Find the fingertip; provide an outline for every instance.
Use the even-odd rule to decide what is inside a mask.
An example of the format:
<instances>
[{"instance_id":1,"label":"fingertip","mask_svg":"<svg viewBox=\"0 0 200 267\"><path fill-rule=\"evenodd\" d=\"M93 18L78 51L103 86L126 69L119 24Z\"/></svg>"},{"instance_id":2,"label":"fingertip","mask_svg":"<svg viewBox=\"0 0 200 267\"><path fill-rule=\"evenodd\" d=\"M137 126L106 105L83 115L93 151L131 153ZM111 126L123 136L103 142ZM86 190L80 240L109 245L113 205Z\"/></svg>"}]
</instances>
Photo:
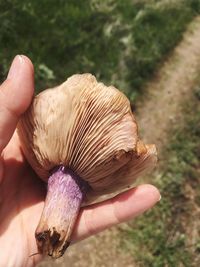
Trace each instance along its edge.
<instances>
[{"instance_id":1,"label":"fingertip","mask_svg":"<svg viewBox=\"0 0 200 267\"><path fill-rule=\"evenodd\" d=\"M25 63L26 65L27 63L27 67L30 68L30 72L34 75L34 67L32 62L30 58L25 55L20 55L23 59Z\"/></svg>"},{"instance_id":2,"label":"fingertip","mask_svg":"<svg viewBox=\"0 0 200 267\"><path fill-rule=\"evenodd\" d=\"M150 184L143 184L145 185L140 185L127 191L120 194L115 197L112 202L116 203L114 207L115 209L116 217L118 217L121 222L132 219L133 218L139 215L153 207L160 199L160 193L158 189L154 186Z\"/></svg>"},{"instance_id":3,"label":"fingertip","mask_svg":"<svg viewBox=\"0 0 200 267\"><path fill-rule=\"evenodd\" d=\"M0 100L3 105L14 113L18 116L22 114L27 109L31 102L33 96L34 90L34 69L33 65L31 61L27 56L23 55L17 55L13 60L9 71L8 76L4 83L1 86L1 96Z\"/></svg>"},{"instance_id":4,"label":"fingertip","mask_svg":"<svg viewBox=\"0 0 200 267\"><path fill-rule=\"evenodd\" d=\"M148 203L152 203L154 204L160 200L161 198L160 192L159 191L154 185L148 184L143 184L128 190L115 196L113 199L113 201L117 201L123 203L130 203L132 198L136 198L142 199L142 202L147 202L144 200L148 199Z\"/></svg>"},{"instance_id":5,"label":"fingertip","mask_svg":"<svg viewBox=\"0 0 200 267\"><path fill-rule=\"evenodd\" d=\"M34 67L31 60L26 56L24 55L20 55L23 61L21 73L21 78L20 82L22 86L22 87L18 89L21 90L17 93L20 93L21 98L21 102L19 106L19 114L22 114L27 109L31 102L34 92Z\"/></svg>"},{"instance_id":6,"label":"fingertip","mask_svg":"<svg viewBox=\"0 0 200 267\"><path fill-rule=\"evenodd\" d=\"M21 95L24 94L24 96L25 97L21 98L20 114L25 112L26 110L29 106L32 100L32 99L34 92L34 67L32 62L27 56L23 55L20 56L22 57L24 62L23 71L24 72L21 78L23 80L21 80L24 85L22 89L21 87ZM23 79L24 77L24 81Z\"/></svg>"},{"instance_id":7,"label":"fingertip","mask_svg":"<svg viewBox=\"0 0 200 267\"><path fill-rule=\"evenodd\" d=\"M142 193L143 190L143 194L147 193L148 195L149 201L150 199L152 203L155 203L161 200L161 195L158 189L158 188L151 184L143 184L145 185L140 185L139 187Z\"/></svg>"}]
</instances>

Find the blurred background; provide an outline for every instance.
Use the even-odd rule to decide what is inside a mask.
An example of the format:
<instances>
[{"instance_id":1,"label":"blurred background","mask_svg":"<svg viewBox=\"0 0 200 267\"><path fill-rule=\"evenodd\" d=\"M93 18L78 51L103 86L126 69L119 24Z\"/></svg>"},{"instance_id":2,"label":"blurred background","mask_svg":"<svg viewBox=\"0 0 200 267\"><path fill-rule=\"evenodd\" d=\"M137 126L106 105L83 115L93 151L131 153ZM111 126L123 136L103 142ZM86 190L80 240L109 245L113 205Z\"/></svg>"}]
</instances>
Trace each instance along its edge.
<instances>
[{"instance_id":1,"label":"blurred background","mask_svg":"<svg viewBox=\"0 0 200 267\"><path fill-rule=\"evenodd\" d=\"M48 261L39 265L41 267L54 266L65 267L108 267L135 266L170 267L200 267L200 122L200 0L123 0L76 0L42 0L0 0L0 82L4 80L13 57L17 54L25 54L31 58L35 67L35 83L37 92L63 82L69 76L75 73L91 72L100 80L107 84L112 84L124 92L130 99L139 124L141 137L147 142L156 144L159 152L159 163L157 169L148 177L139 180L138 183L146 182L154 184L161 190L162 199L158 205L150 211L132 222L115 227L79 243L71 247L66 253L65 257L54 262Z\"/></svg>"}]
</instances>

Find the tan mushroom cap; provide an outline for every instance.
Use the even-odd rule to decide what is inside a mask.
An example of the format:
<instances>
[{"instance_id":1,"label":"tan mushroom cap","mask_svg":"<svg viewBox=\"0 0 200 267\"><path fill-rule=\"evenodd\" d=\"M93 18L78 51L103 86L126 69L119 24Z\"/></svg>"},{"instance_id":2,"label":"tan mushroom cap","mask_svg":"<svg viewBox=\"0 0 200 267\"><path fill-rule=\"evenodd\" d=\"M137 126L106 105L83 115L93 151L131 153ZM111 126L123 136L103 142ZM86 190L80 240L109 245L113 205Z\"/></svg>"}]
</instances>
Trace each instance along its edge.
<instances>
[{"instance_id":1,"label":"tan mushroom cap","mask_svg":"<svg viewBox=\"0 0 200 267\"><path fill-rule=\"evenodd\" d=\"M137 177L153 167L154 167L157 159L156 153L156 149L154 145L145 145L139 140L137 126L136 122L131 110L129 101L125 95L112 86L107 87L103 84L96 81L95 77L90 74L84 74L80 75L74 75L65 82L56 88L45 90L35 97L31 106L22 117L18 126L18 131L22 144L22 148L27 159L32 167L41 178L47 181L50 170L59 165L67 166L75 172L79 177L88 182L91 188L87 195L87 203L101 195L114 192L132 185Z\"/></svg>"}]
</instances>

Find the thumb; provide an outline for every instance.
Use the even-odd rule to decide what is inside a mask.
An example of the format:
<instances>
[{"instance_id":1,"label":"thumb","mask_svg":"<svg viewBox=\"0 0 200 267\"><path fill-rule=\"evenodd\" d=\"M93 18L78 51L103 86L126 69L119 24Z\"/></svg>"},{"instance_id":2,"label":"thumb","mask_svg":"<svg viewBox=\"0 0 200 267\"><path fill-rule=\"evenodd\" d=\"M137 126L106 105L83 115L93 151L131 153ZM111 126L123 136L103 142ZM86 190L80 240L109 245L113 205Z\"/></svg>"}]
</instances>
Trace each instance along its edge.
<instances>
[{"instance_id":1,"label":"thumb","mask_svg":"<svg viewBox=\"0 0 200 267\"><path fill-rule=\"evenodd\" d=\"M5 147L8 143L12 136L14 132L19 118L22 113L27 109L30 104L33 95L34 89L34 71L33 66L30 60L25 56L21 56L17 55L14 59L11 65L7 78L0 87L0 154Z\"/></svg>"}]
</instances>

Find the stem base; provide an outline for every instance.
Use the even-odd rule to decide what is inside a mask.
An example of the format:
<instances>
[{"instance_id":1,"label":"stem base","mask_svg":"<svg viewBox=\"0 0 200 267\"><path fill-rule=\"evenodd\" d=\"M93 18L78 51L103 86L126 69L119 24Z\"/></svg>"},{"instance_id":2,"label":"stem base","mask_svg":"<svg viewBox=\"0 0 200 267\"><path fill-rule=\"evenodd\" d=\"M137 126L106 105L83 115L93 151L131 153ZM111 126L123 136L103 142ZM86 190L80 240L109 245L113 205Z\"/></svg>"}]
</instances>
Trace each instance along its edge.
<instances>
[{"instance_id":1,"label":"stem base","mask_svg":"<svg viewBox=\"0 0 200 267\"><path fill-rule=\"evenodd\" d=\"M88 187L87 183L85 182L70 170L62 166L53 171L48 181L48 185L47 194L41 218L35 234L36 239L38 247L40 253L48 255L54 258L58 258L62 256L67 248L70 244L70 239L73 229L75 223L78 215L81 204Z\"/></svg>"}]
</instances>

